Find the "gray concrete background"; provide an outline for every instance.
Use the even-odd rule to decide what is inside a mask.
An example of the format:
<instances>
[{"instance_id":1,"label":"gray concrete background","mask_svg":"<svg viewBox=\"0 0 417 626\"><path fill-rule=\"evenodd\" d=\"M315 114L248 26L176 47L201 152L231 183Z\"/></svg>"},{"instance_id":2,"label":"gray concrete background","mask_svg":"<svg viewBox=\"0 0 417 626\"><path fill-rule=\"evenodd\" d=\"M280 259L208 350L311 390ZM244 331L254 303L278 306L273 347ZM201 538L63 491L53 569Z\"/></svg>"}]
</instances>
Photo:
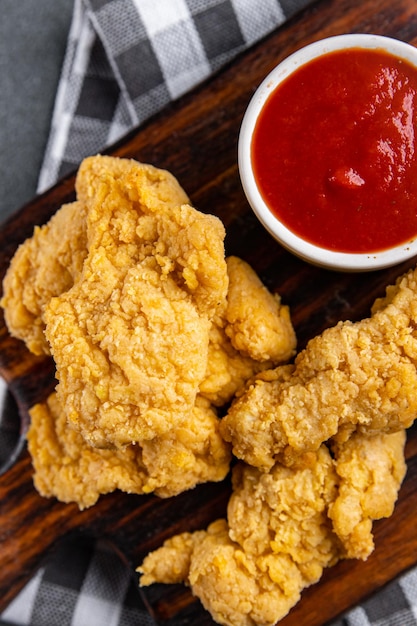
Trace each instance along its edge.
<instances>
[{"instance_id":1,"label":"gray concrete background","mask_svg":"<svg viewBox=\"0 0 417 626\"><path fill-rule=\"evenodd\" d=\"M73 0L0 0L0 209L0 223L35 195L38 175L48 135L57 86L64 55L73 6Z\"/></svg>"}]
</instances>

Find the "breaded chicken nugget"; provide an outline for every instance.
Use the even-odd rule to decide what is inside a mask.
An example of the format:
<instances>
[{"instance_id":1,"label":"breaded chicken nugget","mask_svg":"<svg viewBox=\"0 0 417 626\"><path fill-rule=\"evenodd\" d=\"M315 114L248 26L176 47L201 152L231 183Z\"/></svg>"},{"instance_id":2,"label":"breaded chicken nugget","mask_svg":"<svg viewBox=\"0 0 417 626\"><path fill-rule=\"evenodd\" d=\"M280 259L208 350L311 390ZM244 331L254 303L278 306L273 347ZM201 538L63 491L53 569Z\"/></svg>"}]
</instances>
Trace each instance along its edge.
<instances>
[{"instance_id":1,"label":"breaded chicken nugget","mask_svg":"<svg viewBox=\"0 0 417 626\"><path fill-rule=\"evenodd\" d=\"M141 574L140 584L144 586L157 582L187 584L218 623L230 626L271 626L284 617L299 599L303 589L319 580L323 569L346 557L366 558L373 548L371 520L391 514L405 470L403 451L405 437L403 432L369 438L355 434L349 442L338 447L334 459L325 445L321 446L316 455L308 455L290 468L277 464L267 474L244 464L236 465L233 475L233 492L229 502L227 520L219 520L210 525L207 530L180 534L166 541L162 547L146 557L138 570ZM385 494L380 488L384 482L388 487ZM373 481L378 471L377 487ZM360 480L357 488L354 483L359 476Z\"/></svg>"},{"instance_id":2,"label":"breaded chicken nugget","mask_svg":"<svg viewBox=\"0 0 417 626\"><path fill-rule=\"evenodd\" d=\"M46 333L57 368L59 383L57 389L69 422L94 446L121 445L153 438L166 433L187 416L194 405L199 385L206 371L209 323L207 318L200 316L191 302L182 298L179 289L175 297L168 298L160 291L158 272L153 273L154 284L144 282L139 269L135 268L125 278L121 289L114 289L108 299L100 290L106 291L108 284L100 282L90 290L87 283L78 283L76 288L51 301L46 310Z\"/></svg>"},{"instance_id":3,"label":"breaded chicken nugget","mask_svg":"<svg viewBox=\"0 0 417 626\"><path fill-rule=\"evenodd\" d=\"M234 256L226 258L229 284L225 306L214 318L210 329L207 370L204 380L200 385L200 393L217 406L221 406L230 401L234 395L240 391L246 381L258 373L288 360L294 355L296 346L296 337L290 318L289 307L282 305L278 294L273 294L265 287L256 273L247 263Z\"/></svg>"},{"instance_id":4,"label":"breaded chicken nugget","mask_svg":"<svg viewBox=\"0 0 417 626\"><path fill-rule=\"evenodd\" d=\"M237 392L243 388L248 379L267 368L271 367L271 361L260 362L243 355L234 348L224 329L224 319L216 315L211 325L209 333L208 356L206 373L199 387L200 394L206 398L214 405L220 407L229 402Z\"/></svg>"},{"instance_id":5,"label":"breaded chicken nugget","mask_svg":"<svg viewBox=\"0 0 417 626\"><path fill-rule=\"evenodd\" d=\"M244 355L258 361L268 361L279 363L287 361L294 356L296 344L295 333L290 320L289 307L281 304L281 297L277 294L273 294L267 289L253 269L244 261L234 256L226 258L229 280L227 299L225 334L229 337L234 348Z\"/></svg>"},{"instance_id":6,"label":"breaded chicken nugget","mask_svg":"<svg viewBox=\"0 0 417 626\"><path fill-rule=\"evenodd\" d=\"M168 199L172 187L166 184L166 173L148 166L96 156L83 162L77 178L81 198L87 207L86 226L88 253L84 261L82 274L70 289L49 301L44 310L45 332L57 369L59 384L57 390L69 422L94 446L121 445L154 438L167 432L187 416L194 405L199 385L206 372L210 319L227 295L228 279L224 251L224 227L216 217L203 214L188 205L175 206Z\"/></svg>"},{"instance_id":7,"label":"breaded chicken nugget","mask_svg":"<svg viewBox=\"0 0 417 626\"><path fill-rule=\"evenodd\" d=\"M389 291L386 298L378 301L372 317L358 322L341 322L310 341L305 349L296 356L294 368L288 378L286 369L283 381L280 368L267 380L261 377L250 383L246 392L237 399L222 422L222 433L226 440L232 442L235 455L249 463L266 470L278 459L290 464L297 455L317 450L321 443L333 437L343 442L355 431L371 434L379 432L392 432L411 426L417 414L417 331L417 268L403 275Z\"/></svg>"},{"instance_id":8,"label":"breaded chicken nugget","mask_svg":"<svg viewBox=\"0 0 417 626\"><path fill-rule=\"evenodd\" d=\"M81 273L84 260L87 254L86 230L85 225L86 207L82 202L76 201L61 208L45 226L35 228L33 236L25 241L17 250L3 281L3 297L0 303L4 310L5 319L9 332L15 337L24 341L30 351L38 355L51 353L44 334L45 326L43 315L46 304L54 297L68 290Z\"/></svg>"},{"instance_id":9,"label":"breaded chicken nugget","mask_svg":"<svg viewBox=\"0 0 417 626\"><path fill-rule=\"evenodd\" d=\"M335 495L335 474L330 456L324 448L315 466L298 471L278 466L269 474L262 474L254 468L242 465L236 467L233 474L233 491L228 510L228 520L219 520L210 525L206 531L182 534L166 541L162 547L146 557L138 571L142 574L139 582L143 586L158 582L185 582L219 624L235 626L271 625L286 614L298 600L302 589L318 580L324 567L337 560L339 543L331 531L331 525L326 516L327 507Z\"/></svg>"},{"instance_id":10,"label":"breaded chicken nugget","mask_svg":"<svg viewBox=\"0 0 417 626\"><path fill-rule=\"evenodd\" d=\"M141 198L151 206L168 209L190 202L188 196L176 180L169 172L160 170L150 165L142 164L132 160L97 156L86 159L81 166L76 182L77 201L64 206L42 227L36 226L32 237L28 238L18 249L12 260L3 282L3 297L0 304L4 309L6 322L10 333L25 342L29 350L36 354L50 354L49 346L44 336L45 324L43 318L43 312L50 299L67 291L79 277L88 251L86 215L87 211L87 201L91 201L94 179L102 172L111 171L118 176L126 175L130 172L135 175L140 188ZM129 223L124 226L129 230Z\"/></svg>"},{"instance_id":11,"label":"breaded chicken nugget","mask_svg":"<svg viewBox=\"0 0 417 626\"><path fill-rule=\"evenodd\" d=\"M355 434L348 441L331 446L336 463L336 470L338 477L338 496L329 508L329 516L332 521L334 531L343 543L345 557L365 560L374 549L372 530L372 520L387 518L392 515L400 486L406 474L406 463L404 457L406 434L404 429L392 434L382 434L369 437L362 434Z\"/></svg>"},{"instance_id":12,"label":"breaded chicken nugget","mask_svg":"<svg viewBox=\"0 0 417 626\"><path fill-rule=\"evenodd\" d=\"M175 178L167 171L132 160L113 157L96 156L87 158L81 163L77 176L77 195L88 206L88 242L89 252L94 254L101 245L108 253L110 261L129 262L125 255L133 252L135 261L155 260L163 281L168 275L191 296L200 313L213 316L226 295L228 284L227 270L224 255L224 226L216 216L204 214L191 207L187 196Z\"/></svg>"},{"instance_id":13,"label":"breaded chicken nugget","mask_svg":"<svg viewBox=\"0 0 417 626\"><path fill-rule=\"evenodd\" d=\"M129 445L121 449L100 449L89 446L78 432L69 426L56 394L52 393L45 403L35 405L30 411L31 423L28 433L28 446L33 462L35 487L42 496L54 497L63 502L75 502L82 509L92 506L100 496L118 489L128 493L145 494L153 492L160 497L169 497L189 489L202 482L222 480L229 470L230 452L218 433L218 418L207 402L199 398L189 418L177 429L173 429L164 439L158 438L141 445Z\"/></svg>"}]
</instances>

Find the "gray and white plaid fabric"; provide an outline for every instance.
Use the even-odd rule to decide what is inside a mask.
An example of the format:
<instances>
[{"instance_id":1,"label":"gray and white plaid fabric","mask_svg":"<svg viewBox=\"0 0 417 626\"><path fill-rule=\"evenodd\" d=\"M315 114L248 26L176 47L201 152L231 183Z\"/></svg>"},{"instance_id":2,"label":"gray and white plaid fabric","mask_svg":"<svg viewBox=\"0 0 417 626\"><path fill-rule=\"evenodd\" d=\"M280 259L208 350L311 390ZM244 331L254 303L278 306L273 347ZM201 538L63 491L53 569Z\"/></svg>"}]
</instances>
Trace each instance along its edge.
<instances>
[{"instance_id":1,"label":"gray and white plaid fabric","mask_svg":"<svg viewBox=\"0 0 417 626\"><path fill-rule=\"evenodd\" d=\"M101 151L203 80L235 56L271 31L313 0L75 0L74 13L44 163L40 174L38 191L44 191L61 176L75 169L84 157Z\"/></svg>"},{"instance_id":2,"label":"gray and white plaid fabric","mask_svg":"<svg viewBox=\"0 0 417 626\"><path fill-rule=\"evenodd\" d=\"M313 0L75 0L73 18L45 157L39 180L39 192L47 189L63 175L77 168L84 157L101 151L203 80L235 56L271 31ZM128 567L106 544L79 539L59 545L55 556L39 570L28 584L0 617L0 624L16 624L22 626L104 626L150 626L154 623L143 603ZM387 587L384 591L335 622L332 626L417 626L417 570L412 570ZM5 428L0 419L0 436L4 430L4 449L9 450L15 432L8 422Z\"/></svg>"},{"instance_id":3,"label":"gray and white plaid fabric","mask_svg":"<svg viewBox=\"0 0 417 626\"><path fill-rule=\"evenodd\" d=\"M37 626L156 626L142 601L134 574L122 560L115 550L105 542L84 537L70 537L62 542L43 567L39 569L21 593L6 609L0 619L0 623Z\"/></svg>"},{"instance_id":4,"label":"gray and white plaid fabric","mask_svg":"<svg viewBox=\"0 0 417 626\"><path fill-rule=\"evenodd\" d=\"M413 569L391 583L381 592L373 596L361 605L351 610L341 619L330 626L416 626L417 622L417 570Z\"/></svg>"}]
</instances>

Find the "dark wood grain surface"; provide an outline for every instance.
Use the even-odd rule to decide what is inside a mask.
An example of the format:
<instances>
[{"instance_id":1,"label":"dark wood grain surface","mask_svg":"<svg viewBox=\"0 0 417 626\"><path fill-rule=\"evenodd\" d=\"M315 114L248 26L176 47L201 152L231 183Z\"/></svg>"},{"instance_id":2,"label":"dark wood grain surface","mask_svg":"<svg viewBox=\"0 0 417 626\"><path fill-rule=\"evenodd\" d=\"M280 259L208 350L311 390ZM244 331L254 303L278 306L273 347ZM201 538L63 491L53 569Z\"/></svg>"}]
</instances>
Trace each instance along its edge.
<instances>
[{"instance_id":1,"label":"dark wood grain surface","mask_svg":"<svg viewBox=\"0 0 417 626\"><path fill-rule=\"evenodd\" d=\"M218 215L226 225L226 253L238 255L250 262L270 288L278 291L291 310L300 350L312 336L342 319L356 320L368 315L372 303L398 275L415 264L415 260L388 270L359 274L345 274L326 271L306 264L283 250L262 228L253 216L243 195L237 169L236 156L238 131L247 104L256 87L277 62L300 47L322 37L349 32L369 32L388 35L417 44L417 2L413 0L321 0L313 4L210 80L174 104L110 150L112 154L135 158L170 170L179 180L200 210ZM68 533L80 533L109 538L134 568L148 552L174 533L201 528L225 512L230 489L228 480L219 485L207 484L170 500L160 500L152 496L132 496L116 493L101 498L96 506L81 513L75 505L66 505L40 497L33 488L31 463L25 448L16 461L0 478L0 611L4 608L33 573L54 545ZM409 431L407 447L408 471L394 515L390 519L375 523L376 550L367 562L346 561L326 571L320 583L304 592L302 600L280 624L317 626L322 625L383 586L397 575L417 563L417 539L415 509L417 505L417 434L414 428ZM0 373L7 380L19 406L23 434L28 422L27 409L35 402L45 398L54 385L54 369L50 359L31 356L20 342L9 337L2 317L0 323ZM74 198L74 179L70 176L47 193L35 199L7 222L0 231L0 279L4 274L16 247L32 233L34 225L44 223L61 205ZM186 588L157 586L146 590L146 598L157 619L163 624L180 615L183 624L214 624Z\"/></svg>"}]
</instances>

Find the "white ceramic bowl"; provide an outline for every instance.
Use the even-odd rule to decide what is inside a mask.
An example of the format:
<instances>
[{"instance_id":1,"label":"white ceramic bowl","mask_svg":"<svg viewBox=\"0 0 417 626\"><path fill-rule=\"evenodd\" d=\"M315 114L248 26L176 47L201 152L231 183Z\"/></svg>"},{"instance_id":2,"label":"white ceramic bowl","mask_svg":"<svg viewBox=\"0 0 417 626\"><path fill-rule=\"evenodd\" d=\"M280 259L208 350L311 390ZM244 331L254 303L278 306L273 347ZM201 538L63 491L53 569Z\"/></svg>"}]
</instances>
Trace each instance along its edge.
<instances>
[{"instance_id":1,"label":"white ceramic bowl","mask_svg":"<svg viewBox=\"0 0 417 626\"><path fill-rule=\"evenodd\" d=\"M346 34L332 37L315 42L297 51L277 65L266 77L256 91L245 113L240 130L238 149L238 163L242 185L248 201L257 217L270 234L286 249L310 263L331 269L343 271L366 271L375 270L395 265L417 255L417 239L384 251L368 253L349 253L333 251L315 245L304 240L286 227L271 211L263 199L258 187L253 171L251 157L251 145L253 132L259 115L266 101L274 89L293 72L313 59L333 51L350 48L365 48L382 49L407 61L417 67L417 48L401 41L379 35L359 34Z\"/></svg>"}]
</instances>

